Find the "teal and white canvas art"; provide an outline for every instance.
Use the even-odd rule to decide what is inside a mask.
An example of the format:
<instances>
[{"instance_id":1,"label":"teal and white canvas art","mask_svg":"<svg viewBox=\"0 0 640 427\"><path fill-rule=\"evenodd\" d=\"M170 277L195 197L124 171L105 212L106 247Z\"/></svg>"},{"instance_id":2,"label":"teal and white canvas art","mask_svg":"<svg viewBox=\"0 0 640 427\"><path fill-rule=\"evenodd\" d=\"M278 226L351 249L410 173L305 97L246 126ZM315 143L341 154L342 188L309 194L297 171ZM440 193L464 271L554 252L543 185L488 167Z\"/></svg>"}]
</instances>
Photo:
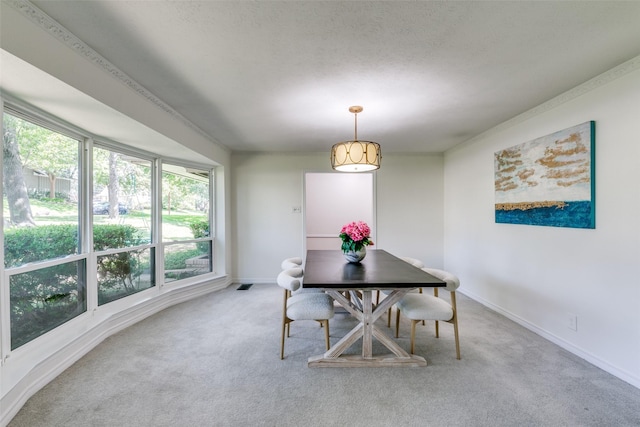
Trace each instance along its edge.
<instances>
[{"instance_id":1,"label":"teal and white canvas art","mask_svg":"<svg viewBox=\"0 0 640 427\"><path fill-rule=\"evenodd\" d=\"M595 223L595 121L589 121L552 134L496 152L494 158L495 182L495 223L504 223L594 229Z\"/></svg>"}]
</instances>

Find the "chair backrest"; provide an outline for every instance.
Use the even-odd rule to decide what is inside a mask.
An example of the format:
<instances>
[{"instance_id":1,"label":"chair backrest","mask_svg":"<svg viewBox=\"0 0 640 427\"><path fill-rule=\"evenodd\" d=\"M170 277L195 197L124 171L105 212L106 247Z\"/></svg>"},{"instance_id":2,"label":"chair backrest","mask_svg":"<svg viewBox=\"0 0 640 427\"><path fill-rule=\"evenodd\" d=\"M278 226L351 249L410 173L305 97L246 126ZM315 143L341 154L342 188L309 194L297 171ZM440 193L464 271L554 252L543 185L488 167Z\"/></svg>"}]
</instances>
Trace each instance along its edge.
<instances>
[{"instance_id":1,"label":"chair backrest","mask_svg":"<svg viewBox=\"0 0 640 427\"><path fill-rule=\"evenodd\" d=\"M446 282L446 290L453 292L460 286L460 282L458 277L446 271L437 269L429 268L422 268L422 270L443 281Z\"/></svg>"},{"instance_id":2,"label":"chair backrest","mask_svg":"<svg viewBox=\"0 0 640 427\"><path fill-rule=\"evenodd\" d=\"M277 283L279 286L292 292L297 290L300 288L303 274L303 270L300 268L294 268L285 270L280 273L277 278Z\"/></svg>"},{"instance_id":3,"label":"chair backrest","mask_svg":"<svg viewBox=\"0 0 640 427\"><path fill-rule=\"evenodd\" d=\"M298 257L291 257L293 258L288 258L282 261L281 266L281 270L285 270L302 266L302 259Z\"/></svg>"},{"instance_id":4,"label":"chair backrest","mask_svg":"<svg viewBox=\"0 0 640 427\"><path fill-rule=\"evenodd\" d=\"M401 257L402 260L418 268L423 268L425 267L424 263L417 259L409 257Z\"/></svg>"}]
</instances>

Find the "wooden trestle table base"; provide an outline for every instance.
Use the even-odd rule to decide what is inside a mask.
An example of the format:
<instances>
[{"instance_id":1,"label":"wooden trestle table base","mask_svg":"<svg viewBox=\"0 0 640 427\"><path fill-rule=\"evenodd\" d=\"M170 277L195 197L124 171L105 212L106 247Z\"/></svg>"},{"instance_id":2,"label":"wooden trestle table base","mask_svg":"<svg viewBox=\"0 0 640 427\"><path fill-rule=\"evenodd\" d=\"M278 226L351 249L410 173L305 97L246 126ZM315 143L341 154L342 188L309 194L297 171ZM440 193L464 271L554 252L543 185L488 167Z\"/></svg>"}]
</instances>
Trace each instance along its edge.
<instances>
[{"instance_id":1,"label":"wooden trestle table base","mask_svg":"<svg viewBox=\"0 0 640 427\"><path fill-rule=\"evenodd\" d=\"M341 251L309 250L305 261L303 288L319 288L324 290L358 320L359 324L323 354L308 359L308 367L379 367L402 366L426 366L426 361L423 357L411 355L401 348L391 336L377 327L375 321L411 290L420 287L443 287L446 283L382 250L368 250L365 259L358 264L347 263ZM373 341L374 337L389 350L391 354L373 355ZM376 306L373 302L372 293L377 290L389 290L393 291ZM343 353L362 338L362 355L344 355ZM346 298L345 293L349 293L352 298Z\"/></svg>"}]
</instances>

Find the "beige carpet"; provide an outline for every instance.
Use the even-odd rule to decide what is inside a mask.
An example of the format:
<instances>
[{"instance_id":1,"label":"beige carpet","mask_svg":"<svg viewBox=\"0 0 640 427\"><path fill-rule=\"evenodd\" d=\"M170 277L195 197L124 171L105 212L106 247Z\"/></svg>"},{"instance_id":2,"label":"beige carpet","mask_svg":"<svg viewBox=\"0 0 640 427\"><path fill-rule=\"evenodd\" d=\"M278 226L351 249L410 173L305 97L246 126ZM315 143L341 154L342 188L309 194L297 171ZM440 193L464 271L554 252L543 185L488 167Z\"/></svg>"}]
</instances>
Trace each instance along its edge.
<instances>
[{"instance_id":1,"label":"beige carpet","mask_svg":"<svg viewBox=\"0 0 640 427\"><path fill-rule=\"evenodd\" d=\"M13 420L10 427L66 426L422 426L640 426L640 390L608 374L462 295L458 296L462 360L456 360L451 325L441 325L441 338L435 339L432 324L419 328L417 353L427 358L428 367L418 368L308 369L306 358L323 352L323 331L313 322L293 322L291 338L286 341L285 360L279 360L281 289L274 285L256 285L242 292L235 287L169 308L111 337L31 398ZM331 321L332 343L336 341L354 325L353 319L341 314ZM402 323L400 344L408 350L409 323Z\"/></svg>"}]
</instances>

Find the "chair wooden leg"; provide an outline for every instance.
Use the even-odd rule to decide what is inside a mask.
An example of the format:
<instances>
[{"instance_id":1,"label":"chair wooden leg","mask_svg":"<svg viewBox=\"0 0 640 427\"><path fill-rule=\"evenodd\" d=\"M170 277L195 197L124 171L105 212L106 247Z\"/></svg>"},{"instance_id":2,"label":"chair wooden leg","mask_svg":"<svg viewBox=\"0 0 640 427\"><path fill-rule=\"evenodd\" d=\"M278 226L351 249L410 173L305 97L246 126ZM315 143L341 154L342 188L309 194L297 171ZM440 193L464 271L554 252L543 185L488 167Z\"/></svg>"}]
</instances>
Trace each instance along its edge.
<instances>
[{"instance_id":1,"label":"chair wooden leg","mask_svg":"<svg viewBox=\"0 0 640 427\"><path fill-rule=\"evenodd\" d=\"M417 323L421 321L417 320L411 320L411 325L410 344L410 354L414 354L415 338L415 328Z\"/></svg>"},{"instance_id":2,"label":"chair wooden leg","mask_svg":"<svg viewBox=\"0 0 640 427\"><path fill-rule=\"evenodd\" d=\"M419 293L422 294L423 292L423 288L419 288ZM422 320L422 325L425 326L425 320Z\"/></svg>"},{"instance_id":3,"label":"chair wooden leg","mask_svg":"<svg viewBox=\"0 0 640 427\"><path fill-rule=\"evenodd\" d=\"M388 311L388 318L387 325L389 329L391 326L391 306ZM380 301L380 290L377 290L376 293L376 305L379 305Z\"/></svg>"},{"instance_id":4,"label":"chair wooden leg","mask_svg":"<svg viewBox=\"0 0 640 427\"><path fill-rule=\"evenodd\" d=\"M460 350L458 327L457 317L454 316L453 322L454 330L455 341L456 351L456 357L459 361L461 359Z\"/></svg>"},{"instance_id":5,"label":"chair wooden leg","mask_svg":"<svg viewBox=\"0 0 640 427\"><path fill-rule=\"evenodd\" d=\"M287 324L283 324L282 330L281 345L281 352L280 357L281 355L281 360L284 359L284 355L285 337Z\"/></svg>"},{"instance_id":6,"label":"chair wooden leg","mask_svg":"<svg viewBox=\"0 0 640 427\"><path fill-rule=\"evenodd\" d=\"M457 312L456 299L455 292L451 292L451 303L454 310L454 314L452 320L454 328L454 332L456 349L456 356L459 361L461 357L460 352L459 336L458 329Z\"/></svg>"},{"instance_id":7,"label":"chair wooden leg","mask_svg":"<svg viewBox=\"0 0 640 427\"><path fill-rule=\"evenodd\" d=\"M437 321L435 321L435 334L436 338L439 338L439 322Z\"/></svg>"},{"instance_id":8,"label":"chair wooden leg","mask_svg":"<svg viewBox=\"0 0 640 427\"><path fill-rule=\"evenodd\" d=\"M396 324L395 337L398 338L399 336L399 328L400 314L400 310L397 309L396 312Z\"/></svg>"},{"instance_id":9,"label":"chair wooden leg","mask_svg":"<svg viewBox=\"0 0 640 427\"><path fill-rule=\"evenodd\" d=\"M330 348L330 342L329 335L330 337L329 330L329 323L328 318L327 320L323 320L322 322L324 326L325 332L325 336L326 350L328 351Z\"/></svg>"},{"instance_id":10,"label":"chair wooden leg","mask_svg":"<svg viewBox=\"0 0 640 427\"><path fill-rule=\"evenodd\" d=\"M282 327L281 350L281 361L284 357L284 348L285 334L288 338L289 334L289 323L286 314L287 300L289 296L289 292L285 288L284 293L283 307L282 318Z\"/></svg>"}]
</instances>

